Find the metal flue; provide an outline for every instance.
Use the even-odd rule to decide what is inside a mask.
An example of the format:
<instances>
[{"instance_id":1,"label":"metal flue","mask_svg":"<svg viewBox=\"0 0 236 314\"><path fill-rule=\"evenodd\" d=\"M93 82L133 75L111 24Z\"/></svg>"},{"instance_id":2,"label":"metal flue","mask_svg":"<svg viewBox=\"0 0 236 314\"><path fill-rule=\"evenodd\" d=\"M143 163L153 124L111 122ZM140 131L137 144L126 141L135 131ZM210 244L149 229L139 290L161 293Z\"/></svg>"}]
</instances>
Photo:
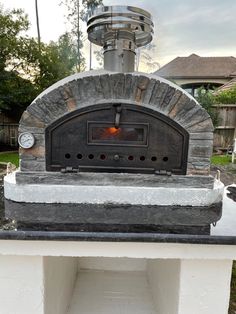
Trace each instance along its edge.
<instances>
[{"instance_id":1,"label":"metal flue","mask_svg":"<svg viewBox=\"0 0 236 314\"><path fill-rule=\"evenodd\" d=\"M88 20L87 25L88 39L93 43L103 47L104 51L104 67L106 70L120 72L133 72L135 65L135 49L151 42L153 34L153 24L151 15L146 11L137 7L125 6L104 6L96 9Z\"/></svg>"}]
</instances>

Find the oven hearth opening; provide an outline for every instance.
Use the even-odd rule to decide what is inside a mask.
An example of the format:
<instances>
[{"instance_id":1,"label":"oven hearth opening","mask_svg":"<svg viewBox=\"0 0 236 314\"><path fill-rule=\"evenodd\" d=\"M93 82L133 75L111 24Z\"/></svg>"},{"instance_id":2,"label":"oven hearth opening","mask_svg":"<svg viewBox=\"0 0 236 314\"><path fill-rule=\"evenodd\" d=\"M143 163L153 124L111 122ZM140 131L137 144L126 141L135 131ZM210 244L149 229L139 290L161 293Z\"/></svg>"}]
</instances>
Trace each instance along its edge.
<instances>
[{"instance_id":1,"label":"oven hearth opening","mask_svg":"<svg viewBox=\"0 0 236 314\"><path fill-rule=\"evenodd\" d=\"M127 104L123 103L120 107L122 113L119 118L119 125L115 125L114 118L117 106L111 103L97 105L95 111L91 108L78 110L56 121L47 127L46 132L46 158L48 171L65 171L65 169L81 172L81 171L118 172L153 173L165 170L172 173L181 174L186 174L188 148L189 142L189 133L170 119L157 112L150 111L146 108L140 108L136 105Z\"/></svg>"}]
</instances>

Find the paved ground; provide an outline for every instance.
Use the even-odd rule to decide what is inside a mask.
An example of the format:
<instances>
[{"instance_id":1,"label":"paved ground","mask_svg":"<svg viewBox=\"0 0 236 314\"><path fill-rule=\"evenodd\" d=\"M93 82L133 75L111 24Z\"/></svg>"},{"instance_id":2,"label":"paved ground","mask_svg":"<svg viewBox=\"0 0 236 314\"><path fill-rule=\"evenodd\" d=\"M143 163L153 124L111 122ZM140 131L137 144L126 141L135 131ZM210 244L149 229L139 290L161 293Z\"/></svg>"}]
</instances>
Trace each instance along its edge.
<instances>
[{"instance_id":1,"label":"paved ground","mask_svg":"<svg viewBox=\"0 0 236 314\"><path fill-rule=\"evenodd\" d=\"M225 166L219 165L215 166L211 166L211 175L216 176L218 169L220 172L220 177L221 181L227 186L230 185L234 183L236 184L236 164L232 164Z\"/></svg>"}]
</instances>

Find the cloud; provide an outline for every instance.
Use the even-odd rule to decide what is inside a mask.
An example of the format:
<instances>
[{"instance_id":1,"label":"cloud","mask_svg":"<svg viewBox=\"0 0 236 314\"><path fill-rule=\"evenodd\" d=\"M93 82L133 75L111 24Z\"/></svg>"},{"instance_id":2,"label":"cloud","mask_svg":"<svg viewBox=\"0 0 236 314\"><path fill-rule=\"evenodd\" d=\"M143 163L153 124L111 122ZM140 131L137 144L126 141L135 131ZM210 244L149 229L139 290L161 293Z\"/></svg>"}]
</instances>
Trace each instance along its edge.
<instances>
[{"instance_id":1,"label":"cloud","mask_svg":"<svg viewBox=\"0 0 236 314\"><path fill-rule=\"evenodd\" d=\"M152 57L157 61L161 63L162 65L178 56L188 55L192 53L196 53L204 56L229 55L234 55L236 50L236 43L235 39L236 29L236 20L233 13L236 12L236 0L227 0L223 1L219 0L159 0L152 3L148 0L145 1L146 7L153 15L155 26L155 32L154 42L157 46L157 53Z\"/></svg>"},{"instance_id":2,"label":"cloud","mask_svg":"<svg viewBox=\"0 0 236 314\"><path fill-rule=\"evenodd\" d=\"M236 21L235 17L236 7L236 1L234 0L169 0L147 0L143 1L129 1L129 5L137 6L147 10L152 14L155 26L155 32L153 41L157 47L156 51L152 53L152 58L163 65L167 62L178 56L184 56L192 53L196 53L203 56L232 55L236 54ZM114 4L113 0L105 0L104 3L108 5ZM118 5L127 5L127 1L120 0Z\"/></svg>"},{"instance_id":3,"label":"cloud","mask_svg":"<svg viewBox=\"0 0 236 314\"><path fill-rule=\"evenodd\" d=\"M236 0L151 0L143 0L139 1L135 0L119 0L118 5L127 5L140 7L148 11L152 14L155 26L154 42L157 48L150 53L155 61L159 62L163 65L178 56L185 56L194 53L204 56L229 55L236 55L236 20L235 16L236 8ZM40 0L39 3L41 32L42 40L46 41L57 40L58 36L66 30L63 7L59 6L60 0ZM32 25L30 33L33 37L37 35L36 28L34 6L30 0L0 0L6 8L20 7L24 8L29 15ZM115 5L114 0L104 0L104 5ZM88 50L86 45L85 52L87 56ZM52 19L52 11L53 13L53 22Z\"/></svg>"}]
</instances>

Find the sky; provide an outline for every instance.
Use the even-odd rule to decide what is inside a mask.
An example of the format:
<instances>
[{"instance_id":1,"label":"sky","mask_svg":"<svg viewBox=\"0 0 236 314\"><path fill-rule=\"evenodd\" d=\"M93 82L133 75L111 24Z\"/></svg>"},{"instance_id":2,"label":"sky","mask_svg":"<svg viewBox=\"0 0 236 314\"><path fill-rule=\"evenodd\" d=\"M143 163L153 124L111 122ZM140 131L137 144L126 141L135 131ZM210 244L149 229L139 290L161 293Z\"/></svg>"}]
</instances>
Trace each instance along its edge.
<instances>
[{"instance_id":1,"label":"sky","mask_svg":"<svg viewBox=\"0 0 236 314\"><path fill-rule=\"evenodd\" d=\"M162 66L178 56L187 56L193 53L203 56L236 56L236 0L145 0L141 1L127 0L119 0L119 3L112 0L103 0L104 5L129 5L139 7L148 11L152 14L154 23L154 35L153 42L156 48L149 52L154 61L159 63ZM60 35L70 28L65 17L65 7L59 5L62 0L38 0L41 35L43 41L57 40ZM35 37L37 36L34 0L0 0L5 9L18 8L23 8L28 15L31 25L29 35ZM88 41L85 41L84 53L88 62ZM93 67L96 67L96 62L94 57L93 62Z\"/></svg>"}]
</instances>

